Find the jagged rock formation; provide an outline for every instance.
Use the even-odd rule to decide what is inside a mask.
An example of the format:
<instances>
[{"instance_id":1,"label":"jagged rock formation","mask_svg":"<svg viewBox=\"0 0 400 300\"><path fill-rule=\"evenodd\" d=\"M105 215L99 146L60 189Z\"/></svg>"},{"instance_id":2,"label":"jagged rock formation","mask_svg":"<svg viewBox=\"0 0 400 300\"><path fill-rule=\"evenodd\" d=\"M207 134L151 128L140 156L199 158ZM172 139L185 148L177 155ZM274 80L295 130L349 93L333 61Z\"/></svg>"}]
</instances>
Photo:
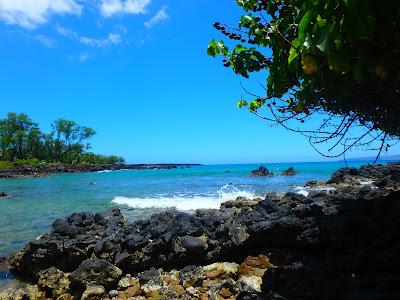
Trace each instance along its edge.
<instances>
[{"instance_id":1,"label":"jagged rock formation","mask_svg":"<svg viewBox=\"0 0 400 300\"><path fill-rule=\"evenodd\" d=\"M268 194L265 199L232 201L223 204L220 210L199 210L192 214L173 211L167 211L153 216L147 220L127 223L117 208L99 214L79 213L54 222L52 230L29 244L13 257L14 272L36 284L29 287L32 292L45 292L47 297L63 299L69 295L84 299L126 299L130 297L143 297L153 299L221 299L233 297L239 299L395 299L399 297L398 280L400 237L400 192L397 179L400 171L397 164L362 170L371 181L377 182L382 174L389 177L385 185L339 186L349 178L338 180L338 174L332 175L337 189L331 192L311 191L307 197L292 192L284 195Z\"/></svg>"},{"instance_id":2,"label":"jagged rock formation","mask_svg":"<svg viewBox=\"0 0 400 300\"><path fill-rule=\"evenodd\" d=\"M283 171L282 174L285 176L293 176L297 174L297 173L293 167L289 167L288 169Z\"/></svg>"},{"instance_id":3,"label":"jagged rock formation","mask_svg":"<svg viewBox=\"0 0 400 300\"><path fill-rule=\"evenodd\" d=\"M251 172L251 176L264 176L271 177L275 175L266 168L267 167L262 166L261 165L258 169L254 170Z\"/></svg>"}]
</instances>

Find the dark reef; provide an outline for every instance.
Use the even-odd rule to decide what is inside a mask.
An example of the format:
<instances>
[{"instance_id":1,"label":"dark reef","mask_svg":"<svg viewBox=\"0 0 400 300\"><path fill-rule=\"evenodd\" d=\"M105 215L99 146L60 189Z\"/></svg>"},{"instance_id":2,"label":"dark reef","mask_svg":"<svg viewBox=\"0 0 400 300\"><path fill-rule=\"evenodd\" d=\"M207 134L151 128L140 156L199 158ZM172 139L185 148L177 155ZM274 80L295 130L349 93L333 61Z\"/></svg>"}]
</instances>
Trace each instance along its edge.
<instances>
[{"instance_id":1,"label":"dark reef","mask_svg":"<svg viewBox=\"0 0 400 300\"><path fill-rule=\"evenodd\" d=\"M266 168L267 167L261 166L259 168L254 170L251 172L251 176L264 176L271 177L275 175Z\"/></svg>"}]
</instances>

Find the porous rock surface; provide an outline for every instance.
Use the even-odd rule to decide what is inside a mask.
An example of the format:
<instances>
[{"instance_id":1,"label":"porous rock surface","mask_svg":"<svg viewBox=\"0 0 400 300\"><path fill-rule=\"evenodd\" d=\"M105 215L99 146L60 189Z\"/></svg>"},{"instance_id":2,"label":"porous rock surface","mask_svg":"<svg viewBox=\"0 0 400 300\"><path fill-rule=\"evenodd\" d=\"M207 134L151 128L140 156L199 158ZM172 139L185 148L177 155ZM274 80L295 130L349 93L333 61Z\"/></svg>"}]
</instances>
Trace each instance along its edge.
<instances>
[{"instance_id":1,"label":"porous rock surface","mask_svg":"<svg viewBox=\"0 0 400 300\"><path fill-rule=\"evenodd\" d=\"M368 178L371 182L379 182L384 175L385 183L356 186L349 185L349 172L356 173L353 169L332 175L336 189L330 192L317 191L305 196L293 193L283 195L269 194L264 199L231 201L223 204L219 210L199 210L191 214L171 210L153 216L149 219L128 223L117 208L98 214L76 213L63 220L54 221L52 230L29 244L13 257L13 272L35 284L18 291L29 299L43 299L28 295L28 287L31 294L58 299L338 299L397 299L400 295L399 287L400 214L399 165L394 164L385 166L366 166L357 170L357 180ZM14 290L0 294L0 299L7 299L8 295L19 292Z\"/></svg>"}]
</instances>

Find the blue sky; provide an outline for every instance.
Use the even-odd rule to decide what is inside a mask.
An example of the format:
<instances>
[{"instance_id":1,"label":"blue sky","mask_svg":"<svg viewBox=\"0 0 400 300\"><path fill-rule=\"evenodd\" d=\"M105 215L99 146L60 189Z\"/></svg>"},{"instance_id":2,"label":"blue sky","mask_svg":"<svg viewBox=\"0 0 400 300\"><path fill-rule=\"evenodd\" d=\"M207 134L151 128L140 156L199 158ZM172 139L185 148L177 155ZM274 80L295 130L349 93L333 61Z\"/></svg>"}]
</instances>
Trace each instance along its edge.
<instances>
[{"instance_id":1,"label":"blue sky","mask_svg":"<svg viewBox=\"0 0 400 300\"><path fill-rule=\"evenodd\" d=\"M241 12L233 0L176 0L172 1L154 0L91 0L87 1L71 0L0 0L0 94L0 118L10 111L27 113L34 120L40 123L43 130L48 130L51 122L60 117L74 120L79 124L93 127L98 133L92 142L94 152L123 155L129 162L147 163L162 162L236 163L257 162L322 160L304 138L281 128L271 128L263 121L236 107L236 103L243 93L240 82L250 89L256 89L266 74L261 74L248 80L235 76L230 70L223 68L220 61L207 56L206 48L211 38L221 38L211 25L218 19L235 25ZM364 155L356 151L353 156Z\"/></svg>"}]
</instances>

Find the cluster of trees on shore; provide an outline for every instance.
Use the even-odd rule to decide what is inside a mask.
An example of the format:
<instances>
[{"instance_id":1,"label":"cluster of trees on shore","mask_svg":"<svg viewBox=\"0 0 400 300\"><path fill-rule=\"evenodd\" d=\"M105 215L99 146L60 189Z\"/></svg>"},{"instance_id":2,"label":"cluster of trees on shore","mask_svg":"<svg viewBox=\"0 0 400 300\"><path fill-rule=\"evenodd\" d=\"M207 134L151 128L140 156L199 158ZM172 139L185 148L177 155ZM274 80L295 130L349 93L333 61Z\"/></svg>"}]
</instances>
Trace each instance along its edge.
<instances>
[{"instance_id":1,"label":"cluster of trees on shore","mask_svg":"<svg viewBox=\"0 0 400 300\"><path fill-rule=\"evenodd\" d=\"M95 154L89 151L91 147L89 141L96 133L92 128L79 125L73 121L64 119L55 120L51 125L51 132L45 133L40 130L38 123L34 122L27 114L10 112L5 119L0 119L0 160L7 161L30 160L38 160L48 162L57 162L75 164L79 163L102 164L111 164L124 163L124 158L112 155L110 156Z\"/></svg>"}]
</instances>

